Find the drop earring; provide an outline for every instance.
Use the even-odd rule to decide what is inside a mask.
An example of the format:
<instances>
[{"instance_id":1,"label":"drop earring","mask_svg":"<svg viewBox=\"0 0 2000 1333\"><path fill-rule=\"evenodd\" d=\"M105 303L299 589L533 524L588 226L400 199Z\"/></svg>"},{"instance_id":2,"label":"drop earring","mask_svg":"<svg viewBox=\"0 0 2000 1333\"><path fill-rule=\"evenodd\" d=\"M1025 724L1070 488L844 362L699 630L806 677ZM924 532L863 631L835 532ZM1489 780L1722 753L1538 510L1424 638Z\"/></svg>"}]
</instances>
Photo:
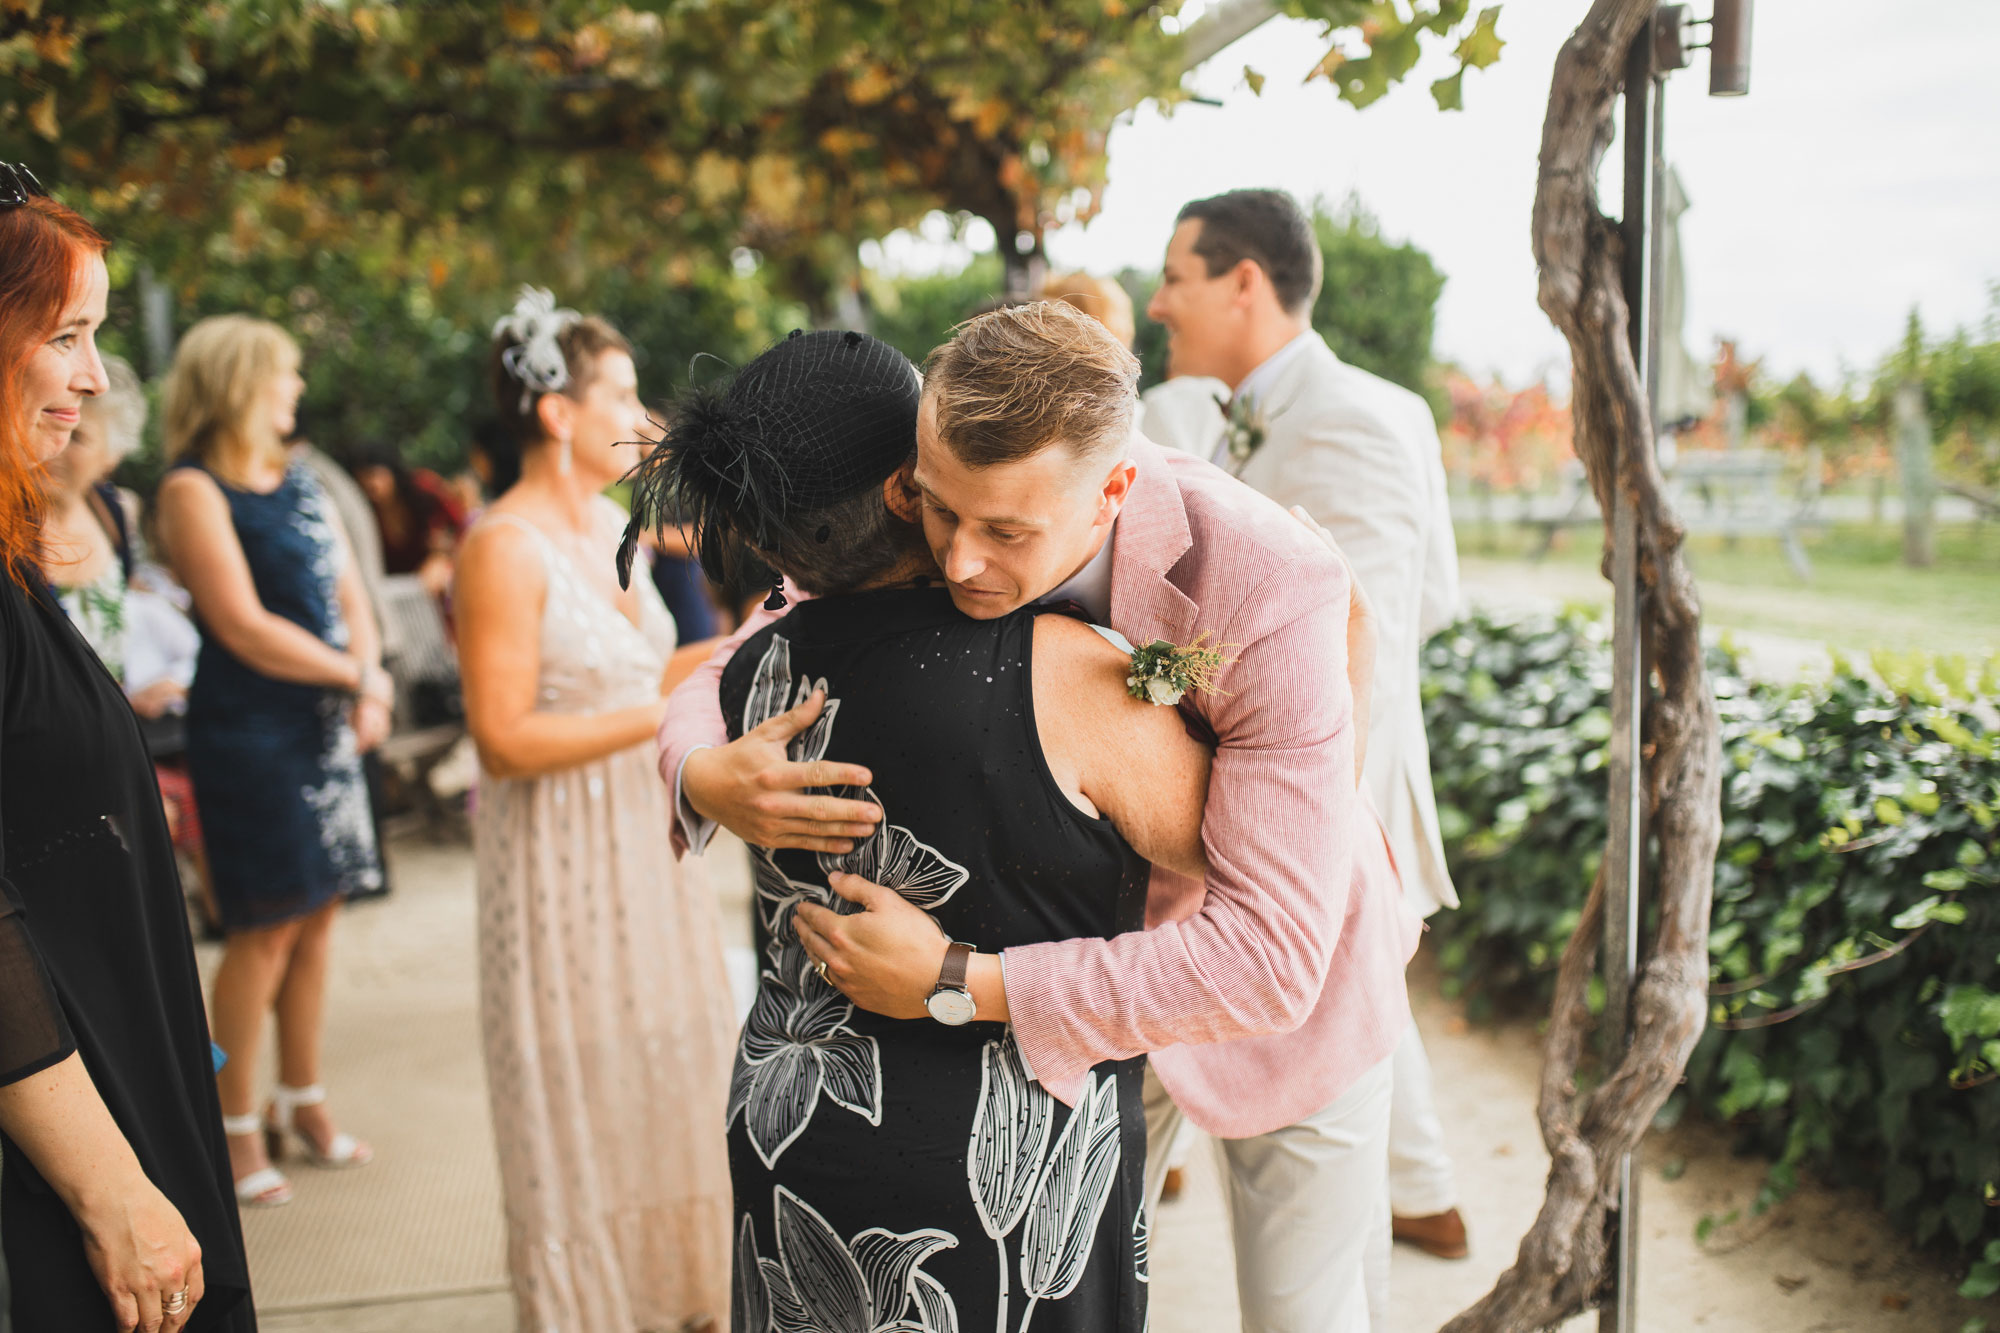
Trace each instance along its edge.
<instances>
[{"instance_id":1,"label":"drop earring","mask_svg":"<svg viewBox=\"0 0 2000 1333\"><path fill-rule=\"evenodd\" d=\"M572 441L570 435L566 433L559 438L558 470L560 475L566 476L570 475L573 465L573 456Z\"/></svg>"}]
</instances>

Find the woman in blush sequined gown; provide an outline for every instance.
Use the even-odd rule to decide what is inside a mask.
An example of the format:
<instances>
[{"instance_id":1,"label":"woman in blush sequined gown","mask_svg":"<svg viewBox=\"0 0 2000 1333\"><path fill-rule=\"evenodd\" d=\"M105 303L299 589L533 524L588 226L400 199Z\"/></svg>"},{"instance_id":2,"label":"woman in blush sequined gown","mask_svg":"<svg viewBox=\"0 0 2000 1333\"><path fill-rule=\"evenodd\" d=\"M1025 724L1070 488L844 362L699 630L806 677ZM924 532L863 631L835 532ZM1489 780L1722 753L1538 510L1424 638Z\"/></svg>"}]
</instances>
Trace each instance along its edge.
<instances>
[{"instance_id":1,"label":"woman in blush sequined gown","mask_svg":"<svg viewBox=\"0 0 2000 1333\"><path fill-rule=\"evenodd\" d=\"M604 322L557 310L538 293L499 326L494 364L498 408L522 451L520 479L472 529L458 562L456 605L468 719L483 767L476 820L482 1005L489 1089L505 1194L511 1274L523 1333L675 1333L712 1327L726 1311L730 1191L721 1131L735 1030L714 902L698 872L677 865L668 842L668 791L654 770L654 738L675 645L674 626L649 579L621 594L613 564L624 516L599 493L622 473L645 424L627 343Z\"/></svg>"}]
</instances>

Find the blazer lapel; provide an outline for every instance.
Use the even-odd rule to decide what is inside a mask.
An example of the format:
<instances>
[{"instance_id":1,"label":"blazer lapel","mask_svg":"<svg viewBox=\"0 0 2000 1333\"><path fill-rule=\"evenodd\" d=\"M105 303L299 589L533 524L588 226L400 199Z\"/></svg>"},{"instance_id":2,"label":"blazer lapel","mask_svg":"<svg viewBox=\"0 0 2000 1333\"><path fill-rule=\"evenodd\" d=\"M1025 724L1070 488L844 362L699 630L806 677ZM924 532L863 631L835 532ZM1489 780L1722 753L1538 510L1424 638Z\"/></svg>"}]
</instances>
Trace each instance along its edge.
<instances>
[{"instance_id":1,"label":"blazer lapel","mask_svg":"<svg viewBox=\"0 0 2000 1333\"><path fill-rule=\"evenodd\" d=\"M1266 433L1265 443L1236 470L1237 476L1266 494L1284 467L1284 458L1296 444L1304 428L1310 424L1309 416L1290 415L1313 387L1313 380L1342 364L1317 333L1312 342L1293 356L1271 383L1261 409Z\"/></svg>"},{"instance_id":2,"label":"blazer lapel","mask_svg":"<svg viewBox=\"0 0 2000 1333\"><path fill-rule=\"evenodd\" d=\"M1159 638L1182 644L1190 638L1199 608L1167 576L1193 545L1180 488L1162 451L1150 443L1137 439L1132 455L1138 469L1131 493L1121 511L1113 534L1112 627L1138 646Z\"/></svg>"}]
</instances>

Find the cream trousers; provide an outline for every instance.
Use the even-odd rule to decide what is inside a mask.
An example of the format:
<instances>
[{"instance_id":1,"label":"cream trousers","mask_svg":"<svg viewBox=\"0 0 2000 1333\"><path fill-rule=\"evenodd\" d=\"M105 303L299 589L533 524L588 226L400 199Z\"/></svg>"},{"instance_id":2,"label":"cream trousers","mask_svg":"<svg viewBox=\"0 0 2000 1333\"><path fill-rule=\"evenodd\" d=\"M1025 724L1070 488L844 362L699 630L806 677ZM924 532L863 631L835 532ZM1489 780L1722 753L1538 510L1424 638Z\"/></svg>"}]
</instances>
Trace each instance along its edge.
<instances>
[{"instance_id":1,"label":"cream trousers","mask_svg":"<svg viewBox=\"0 0 2000 1333\"><path fill-rule=\"evenodd\" d=\"M1249 1139L1216 1141L1233 1233L1243 1333L1372 1333L1379 1333L1381 1312L1386 1311L1389 1259L1388 1147L1394 1056L1377 1064L1331 1104L1294 1125ZM1145 1180L1149 1209L1156 1209L1181 1113L1149 1068L1144 1091L1149 1147Z\"/></svg>"},{"instance_id":2,"label":"cream trousers","mask_svg":"<svg viewBox=\"0 0 2000 1333\"><path fill-rule=\"evenodd\" d=\"M1392 1058L1394 1069L1391 1121L1388 1145L1390 1200L1395 1217L1428 1217L1459 1206L1453 1163L1444 1145L1444 1133L1436 1106L1431 1067L1416 1023L1407 1028Z\"/></svg>"}]
</instances>

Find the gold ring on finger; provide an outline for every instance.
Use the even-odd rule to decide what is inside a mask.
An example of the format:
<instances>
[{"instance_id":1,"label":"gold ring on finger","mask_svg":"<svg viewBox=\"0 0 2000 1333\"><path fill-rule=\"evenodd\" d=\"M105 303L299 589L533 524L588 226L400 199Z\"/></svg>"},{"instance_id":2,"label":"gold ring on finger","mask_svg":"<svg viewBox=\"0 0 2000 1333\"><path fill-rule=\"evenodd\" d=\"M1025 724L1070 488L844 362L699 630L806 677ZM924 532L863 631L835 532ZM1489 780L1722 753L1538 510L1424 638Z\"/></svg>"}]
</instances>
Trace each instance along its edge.
<instances>
[{"instance_id":1,"label":"gold ring on finger","mask_svg":"<svg viewBox=\"0 0 2000 1333\"><path fill-rule=\"evenodd\" d=\"M162 1305L163 1312L169 1314L181 1314L187 1307L189 1288L184 1286L181 1290L165 1298Z\"/></svg>"},{"instance_id":2,"label":"gold ring on finger","mask_svg":"<svg viewBox=\"0 0 2000 1333\"><path fill-rule=\"evenodd\" d=\"M815 969L822 981L830 985L831 983L828 974L828 969L826 961L822 959L817 961L815 965Z\"/></svg>"}]
</instances>

